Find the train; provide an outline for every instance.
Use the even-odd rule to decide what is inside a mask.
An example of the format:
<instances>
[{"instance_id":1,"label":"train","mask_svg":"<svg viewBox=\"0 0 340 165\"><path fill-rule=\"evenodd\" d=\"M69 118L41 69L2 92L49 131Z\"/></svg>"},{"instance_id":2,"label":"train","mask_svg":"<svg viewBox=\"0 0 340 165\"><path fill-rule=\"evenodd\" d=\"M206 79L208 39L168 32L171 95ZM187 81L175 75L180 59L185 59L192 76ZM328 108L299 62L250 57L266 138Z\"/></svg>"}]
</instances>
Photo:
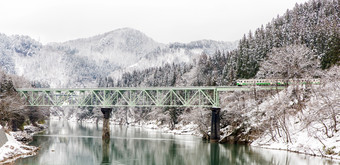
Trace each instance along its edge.
<instances>
[{"instance_id":1,"label":"train","mask_svg":"<svg viewBox=\"0 0 340 165\"><path fill-rule=\"evenodd\" d=\"M282 86L294 84L320 84L320 79L238 79L236 82L237 86L258 86Z\"/></svg>"}]
</instances>

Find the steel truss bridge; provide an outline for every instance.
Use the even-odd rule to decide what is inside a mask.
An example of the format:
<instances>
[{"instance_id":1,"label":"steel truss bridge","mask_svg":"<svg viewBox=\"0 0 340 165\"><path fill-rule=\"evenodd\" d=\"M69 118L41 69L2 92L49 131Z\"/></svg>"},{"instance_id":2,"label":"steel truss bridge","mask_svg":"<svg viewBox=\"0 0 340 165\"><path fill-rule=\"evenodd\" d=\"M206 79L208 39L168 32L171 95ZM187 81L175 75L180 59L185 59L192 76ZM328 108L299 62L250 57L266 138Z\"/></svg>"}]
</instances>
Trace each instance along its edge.
<instances>
[{"instance_id":1,"label":"steel truss bridge","mask_svg":"<svg viewBox=\"0 0 340 165\"><path fill-rule=\"evenodd\" d=\"M27 106L66 106L89 107L164 107L192 107L215 108L220 108L220 102L219 93L227 91L240 91L263 90L272 90L284 87L264 86L266 87L246 87L226 86L224 87L156 87L138 88L134 87L120 88L82 88L64 89L42 88L16 88L17 91L22 98L26 100Z\"/></svg>"},{"instance_id":2,"label":"steel truss bridge","mask_svg":"<svg viewBox=\"0 0 340 165\"><path fill-rule=\"evenodd\" d=\"M269 86L263 87L257 87L253 86L241 87L231 86L229 87L170 87L136 88L88 88L60 89L38 88L16 89L21 97L26 100L26 106L65 106L88 107L100 107L104 118L102 139L110 139L110 134L109 119L113 107L194 107L211 108L211 125L210 142L217 142L220 138L220 98L219 96L220 92L233 91L271 90L284 87L273 87Z\"/></svg>"}]
</instances>

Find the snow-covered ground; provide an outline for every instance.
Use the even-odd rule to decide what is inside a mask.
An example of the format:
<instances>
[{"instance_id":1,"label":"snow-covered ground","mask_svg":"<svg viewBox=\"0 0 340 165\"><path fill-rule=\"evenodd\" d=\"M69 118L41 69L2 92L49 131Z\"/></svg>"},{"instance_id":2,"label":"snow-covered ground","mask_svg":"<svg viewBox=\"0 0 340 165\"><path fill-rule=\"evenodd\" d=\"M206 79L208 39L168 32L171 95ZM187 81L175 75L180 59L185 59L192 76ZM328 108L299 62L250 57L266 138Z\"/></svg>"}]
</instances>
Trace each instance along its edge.
<instances>
[{"instance_id":1,"label":"snow-covered ground","mask_svg":"<svg viewBox=\"0 0 340 165\"><path fill-rule=\"evenodd\" d=\"M340 163L340 132L338 132L332 137L328 137L324 135L320 132L315 132L311 133L309 130L304 128L304 124L300 123L293 123L294 119L290 119L289 128L291 135L291 142L287 142L282 138L278 138L273 140L270 134L266 134L262 137L254 141L251 145L254 146L271 149L286 150L294 152L306 154L316 156L320 156L329 158L334 159L338 159Z\"/></svg>"},{"instance_id":2,"label":"snow-covered ground","mask_svg":"<svg viewBox=\"0 0 340 165\"><path fill-rule=\"evenodd\" d=\"M161 131L165 133L170 133L180 135L190 135L201 136L199 132L197 130L198 125L197 125L193 123L185 124L185 125L181 123L176 125L174 128L175 129L170 129L168 126L164 125L160 125L155 121L151 121L142 124L138 126L140 126L144 128L151 129L156 129Z\"/></svg>"},{"instance_id":3,"label":"snow-covered ground","mask_svg":"<svg viewBox=\"0 0 340 165\"><path fill-rule=\"evenodd\" d=\"M6 133L6 135L8 139L7 143L4 144L0 149L0 164L8 162L11 162L19 158L22 158L30 156L36 155L37 152L39 148L38 147L30 146L27 145L16 140L12 134L13 133L9 134Z\"/></svg>"}]
</instances>

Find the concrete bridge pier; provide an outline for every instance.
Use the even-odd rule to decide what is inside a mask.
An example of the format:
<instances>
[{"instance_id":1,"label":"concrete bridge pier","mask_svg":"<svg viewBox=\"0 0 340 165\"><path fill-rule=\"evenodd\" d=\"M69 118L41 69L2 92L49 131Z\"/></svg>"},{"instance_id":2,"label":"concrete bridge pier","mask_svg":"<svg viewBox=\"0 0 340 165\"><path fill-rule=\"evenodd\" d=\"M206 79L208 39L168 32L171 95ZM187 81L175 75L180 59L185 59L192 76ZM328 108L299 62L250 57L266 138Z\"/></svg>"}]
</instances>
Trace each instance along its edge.
<instances>
[{"instance_id":1,"label":"concrete bridge pier","mask_svg":"<svg viewBox=\"0 0 340 165\"><path fill-rule=\"evenodd\" d=\"M210 142L218 142L220 139L220 108L212 108L211 119L211 129Z\"/></svg>"},{"instance_id":2,"label":"concrete bridge pier","mask_svg":"<svg viewBox=\"0 0 340 165\"><path fill-rule=\"evenodd\" d=\"M112 111L112 108L101 108L101 110L104 116L103 127L102 139L108 141L110 138L110 127L109 123L110 115Z\"/></svg>"}]
</instances>

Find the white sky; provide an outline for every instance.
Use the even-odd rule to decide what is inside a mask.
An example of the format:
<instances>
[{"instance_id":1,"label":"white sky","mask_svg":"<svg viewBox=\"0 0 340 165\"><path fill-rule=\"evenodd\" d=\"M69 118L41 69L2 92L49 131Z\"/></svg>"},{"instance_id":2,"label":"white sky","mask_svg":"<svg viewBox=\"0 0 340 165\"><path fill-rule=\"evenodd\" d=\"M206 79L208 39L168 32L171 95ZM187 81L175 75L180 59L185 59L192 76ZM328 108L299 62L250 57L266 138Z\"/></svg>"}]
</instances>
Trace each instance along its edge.
<instances>
[{"instance_id":1,"label":"white sky","mask_svg":"<svg viewBox=\"0 0 340 165\"><path fill-rule=\"evenodd\" d=\"M0 32L9 35L16 34L27 35L43 43L52 42L61 42L73 39L88 37L125 27L133 28L141 31L158 42L166 43L173 42L188 42L203 39L210 39L224 41L232 41L240 39L244 34L261 26L266 24L279 14L281 15L288 9L292 9L296 3L302 3L308 0L0 0Z\"/></svg>"}]
</instances>

